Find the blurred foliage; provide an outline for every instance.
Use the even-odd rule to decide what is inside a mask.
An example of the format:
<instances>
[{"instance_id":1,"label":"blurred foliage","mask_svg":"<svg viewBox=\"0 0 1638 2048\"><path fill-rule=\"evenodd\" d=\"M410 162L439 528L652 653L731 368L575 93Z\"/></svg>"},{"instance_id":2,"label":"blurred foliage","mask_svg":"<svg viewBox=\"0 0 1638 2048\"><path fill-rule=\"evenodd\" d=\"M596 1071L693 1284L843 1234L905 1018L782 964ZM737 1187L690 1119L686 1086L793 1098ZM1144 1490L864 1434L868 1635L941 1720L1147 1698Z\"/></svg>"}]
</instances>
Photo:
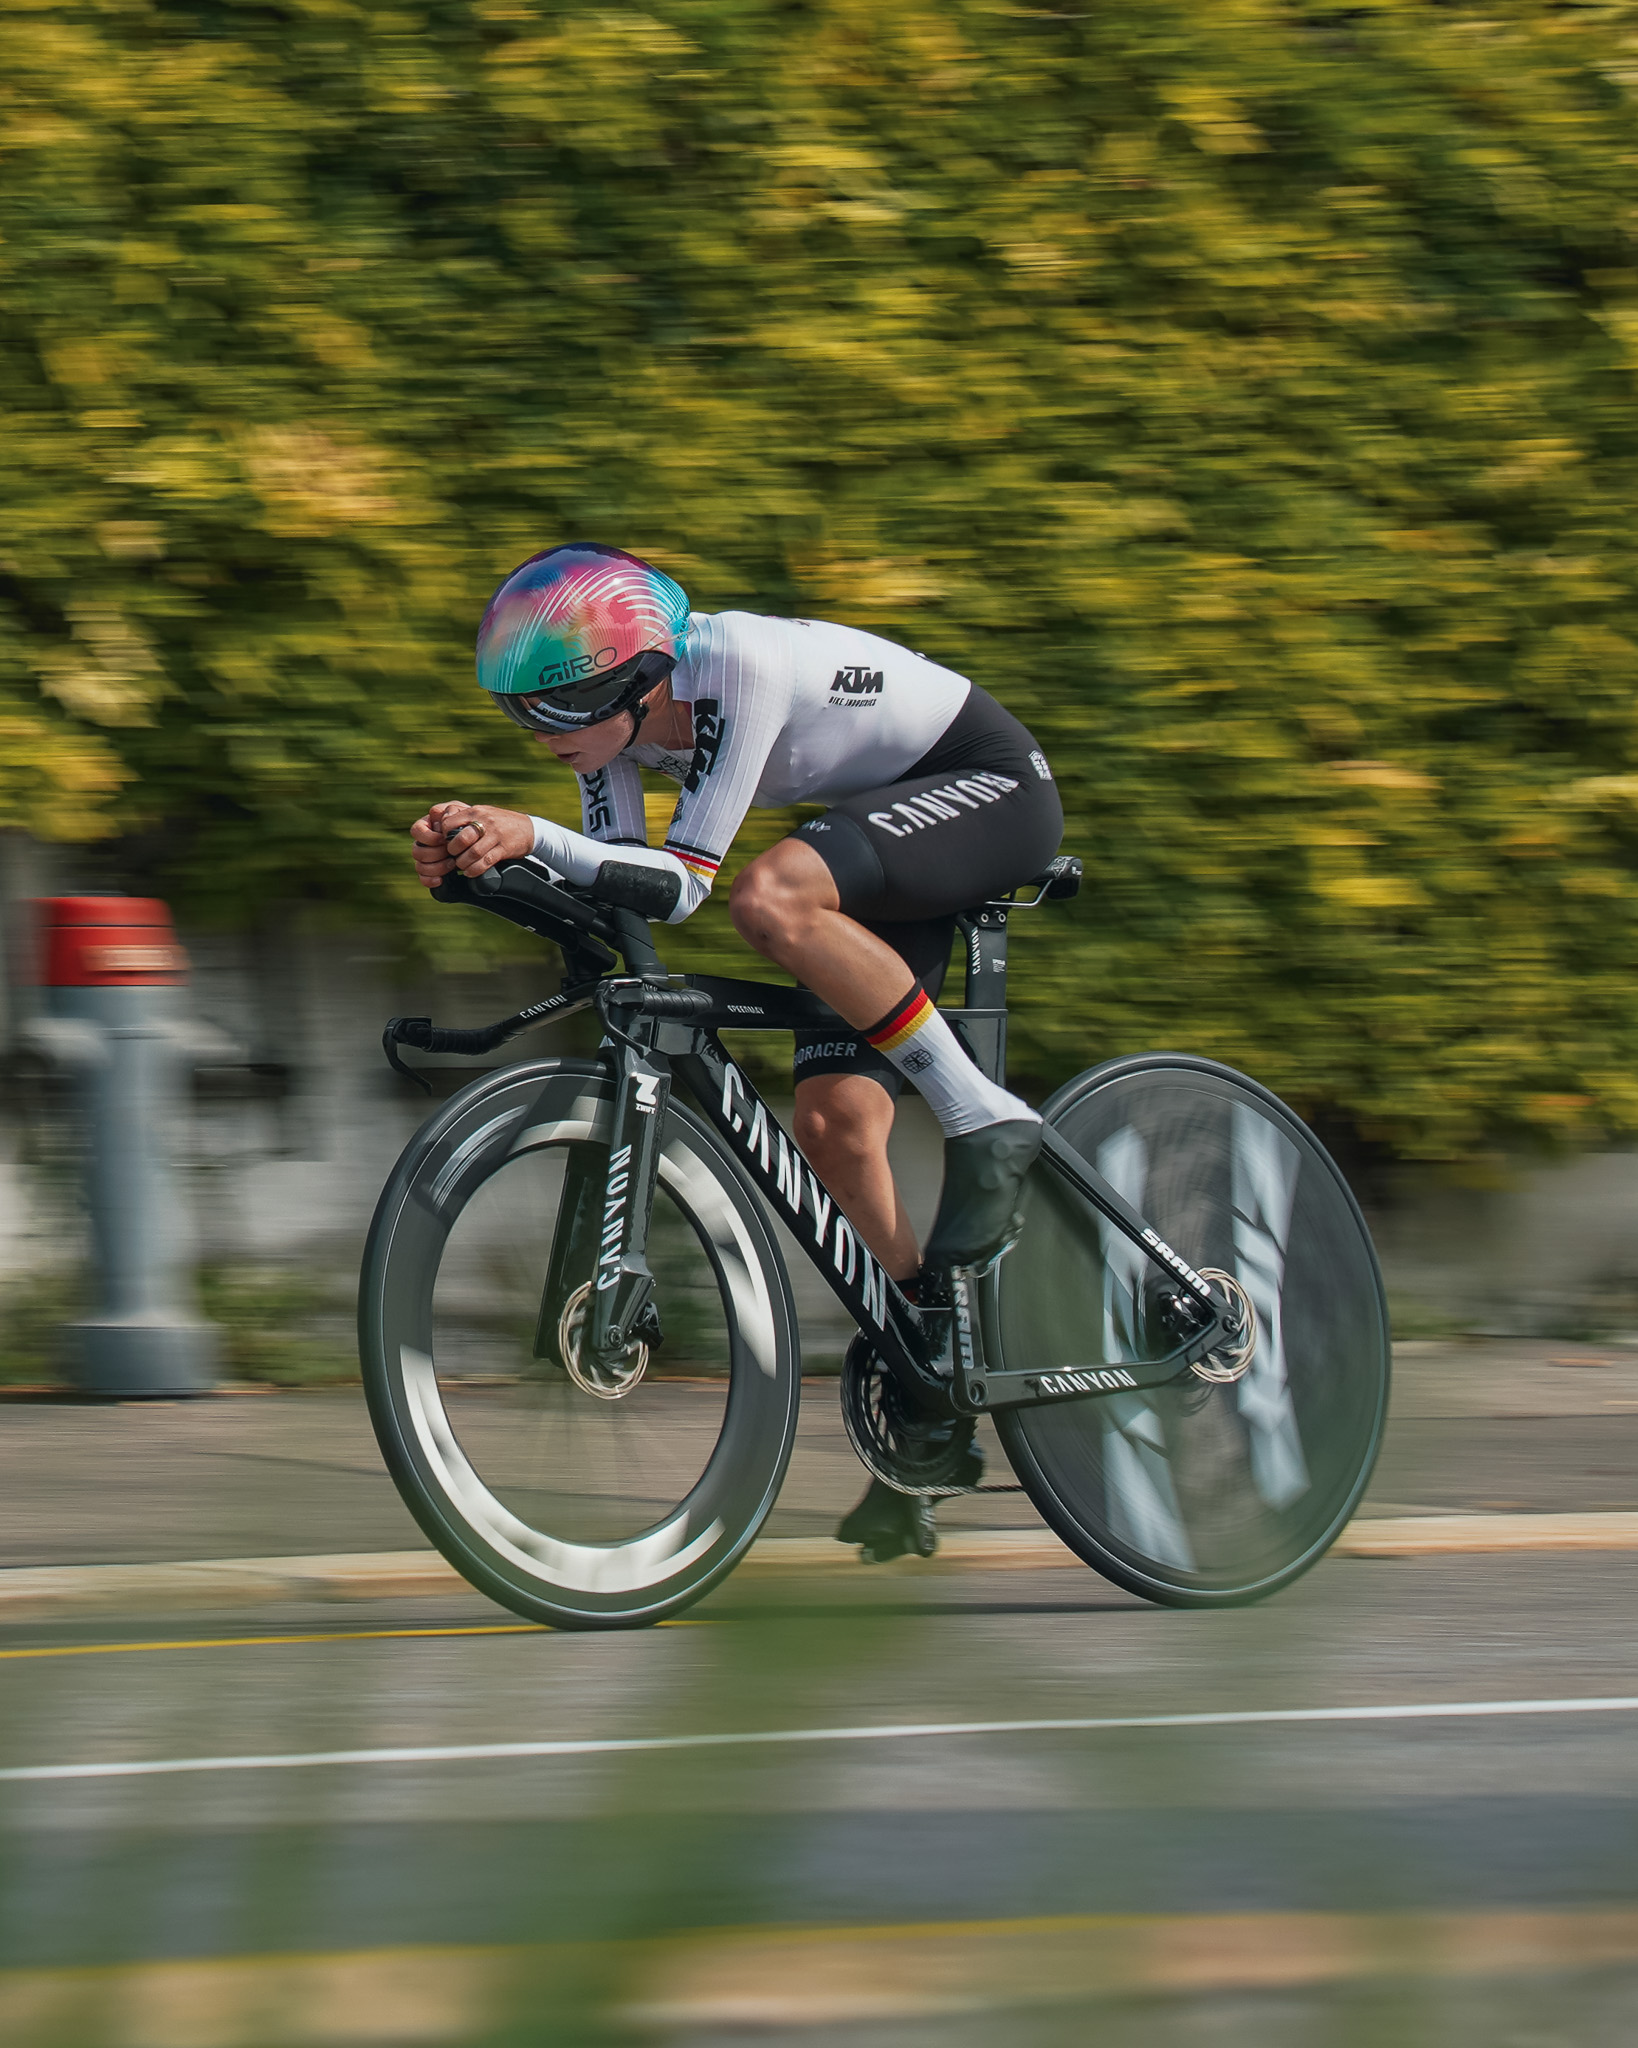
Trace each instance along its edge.
<instances>
[{"instance_id":1,"label":"blurred foliage","mask_svg":"<svg viewBox=\"0 0 1638 2048\"><path fill-rule=\"evenodd\" d=\"M1638 287L1632 12L1616 4L1120 0L1083 12L988 0L665 0L588 8L515 0L0 1L0 821L68 842L116 833L138 871L201 915L246 920L276 896L399 918L434 953L479 942L416 897L398 835L426 800L457 793L564 810L569 793L471 685L470 638L488 591L523 553L576 534L613 540L662 562L706 609L734 605L847 619L905 639L995 689L1049 744L1090 881L1079 905L1019 930L1017 1066L1051 1079L1115 1051L1164 1042L1218 1055L1405 1154L1456 1156L1510 1133L1553 1139L1638 1127L1638 631L1633 524ZM718 902L669 944L674 964L743 962Z\"/></svg>"},{"instance_id":2,"label":"blurred foliage","mask_svg":"<svg viewBox=\"0 0 1638 2048\"><path fill-rule=\"evenodd\" d=\"M226 1380L288 1386L317 1386L358 1380L358 1365L344 1298L330 1285L287 1267L214 1265L201 1267L198 1276L200 1310L219 1332L221 1376ZM93 1288L81 1269L62 1269L0 1282L0 1385L58 1385L70 1379L70 1338L64 1326L90 1311Z\"/></svg>"},{"instance_id":3,"label":"blurred foliage","mask_svg":"<svg viewBox=\"0 0 1638 2048\"><path fill-rule=\"evenodd\" d=\"M357 1381L359 1373L353 1330L345 1316L346 1294L308 1273L285 1266L206 1265L198 1272L200 1313L217 1328L221 1350L221 1373L225 1379L289 1386L312 1386Z\"/></svg>"},{"instance_id":4,"label":"blurred foliage","mask_svg":"<svg viewBox=\"0 0 1638 2048\"><path fill-rule=\"evenodd\" d=\"M60 1270L6 1280L0 1287L0 1386L44 1386L62 1384L68 1372L66 1341L61 1325L84 1311L86 1292L83 1277L76 1271Z\"/></svg>"}]
</instances>

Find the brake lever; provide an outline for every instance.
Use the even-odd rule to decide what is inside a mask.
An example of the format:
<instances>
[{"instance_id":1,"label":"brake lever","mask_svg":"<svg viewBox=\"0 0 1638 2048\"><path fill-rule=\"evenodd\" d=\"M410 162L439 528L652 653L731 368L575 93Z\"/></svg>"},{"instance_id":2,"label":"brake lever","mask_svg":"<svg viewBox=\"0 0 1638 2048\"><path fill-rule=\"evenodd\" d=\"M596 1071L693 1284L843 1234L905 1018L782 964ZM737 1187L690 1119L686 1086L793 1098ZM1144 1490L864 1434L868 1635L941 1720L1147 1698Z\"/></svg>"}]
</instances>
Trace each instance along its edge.
<instances>
[{"instance_id":1,"label":"brake lever","mask_svg":"<svg viewBox=\"0 0 1638 2048\"><path fill-rule=\"evenodd\" d=\"M398 1051L399 1044L412 1041L400 1036L401 1027L425 1026L429 1036L433 1021L429 1018L394 1017L389 1020L382 1034L383 1052L389 1064L395 1072L413 1082L430 1097L434 1092L432 1084L423 1073L403 1062Z\"/></svg>"}]
</instances>

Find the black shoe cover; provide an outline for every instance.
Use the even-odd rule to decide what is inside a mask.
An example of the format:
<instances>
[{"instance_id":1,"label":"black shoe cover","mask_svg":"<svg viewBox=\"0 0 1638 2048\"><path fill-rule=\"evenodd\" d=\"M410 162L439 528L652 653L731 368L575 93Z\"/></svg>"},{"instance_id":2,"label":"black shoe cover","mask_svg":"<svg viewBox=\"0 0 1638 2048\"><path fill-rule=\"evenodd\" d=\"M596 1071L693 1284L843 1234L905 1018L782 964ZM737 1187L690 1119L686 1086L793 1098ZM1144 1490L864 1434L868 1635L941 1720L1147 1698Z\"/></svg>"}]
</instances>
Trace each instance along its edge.
<instances>
[{"instance_id":1,"label":"black shoe cover","mask_svg":"<svg viewBox=\"0 0 1638 2048\"><path fill-rule=\"evenodd\" d=\"M984 1453L976 1443L968 1440L961 1462L953 1474L949 1483L953 1486L966 1490L975 1490L980 1487L985 1470ZM970 1436L971 1425L969 1421L968 1426Z\"/></svg>"},{"instance_id":2,"label":"black shoe cover","mask_svg":"<svg viewBox=\"0 0 1638 2048\"><path fill-rule=\"evenodd\" d=\"M1037 1119L998 1122L946 1140L943 1188L938 1213L923 1259L927 1269L982 1265L1010 1243L1022 1227L1021 1199L1024 1181L1041 1148L1043 1124Z\"/></svg>"},{"instance_id":3,"label":"black shoe cover","mask_svg":"<svg viewBox=\"0 0 1638 2048\"><path fill-rule=\"evenodd\" d=\"M938 1550L933 1501L930 1496L902 1494L873 1477L864 1496L838 1527L835 1538L842 1543L859 1545L863 1563L884 1562L910 1552L929 1558Z\"/></svg>"}]
</instances>

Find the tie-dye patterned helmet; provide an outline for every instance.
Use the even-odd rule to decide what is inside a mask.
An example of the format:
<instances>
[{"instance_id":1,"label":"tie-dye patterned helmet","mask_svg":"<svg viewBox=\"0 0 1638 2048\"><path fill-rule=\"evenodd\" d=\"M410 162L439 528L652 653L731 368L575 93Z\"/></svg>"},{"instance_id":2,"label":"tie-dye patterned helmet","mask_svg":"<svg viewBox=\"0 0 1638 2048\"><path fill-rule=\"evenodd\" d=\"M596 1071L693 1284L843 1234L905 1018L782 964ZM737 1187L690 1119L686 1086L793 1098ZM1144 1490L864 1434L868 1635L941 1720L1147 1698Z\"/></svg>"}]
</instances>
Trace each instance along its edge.
<instances>
[{"instance_id":1,"label":"tie-dye patterned helmet","mask_svg":"<svg viewBox=\"0 0 1638 2048\"><path fill-rule=\"evenodd\" d=\"M688 626L689 602L680 587L660 570L621 550L590 543L568 543L529 558L506 579L489 602L477 638L477 681L516 722L536 731L568 732L598 723L632 707L670 673Z\"/></svg>"}]
</instances>

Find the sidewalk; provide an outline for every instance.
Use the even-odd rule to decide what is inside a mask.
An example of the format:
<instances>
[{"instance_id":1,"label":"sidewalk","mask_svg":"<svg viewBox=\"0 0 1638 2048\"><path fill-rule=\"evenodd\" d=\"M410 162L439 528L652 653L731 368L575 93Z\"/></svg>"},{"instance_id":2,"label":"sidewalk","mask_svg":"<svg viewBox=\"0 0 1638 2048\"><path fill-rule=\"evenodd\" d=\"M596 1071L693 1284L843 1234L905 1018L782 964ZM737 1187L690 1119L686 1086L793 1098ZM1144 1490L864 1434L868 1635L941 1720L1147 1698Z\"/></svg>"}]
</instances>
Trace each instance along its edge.
<instances>
[{"instance_id":1,"label":"sidewalk","mask_svg":"<svg viewBox=\"0 0 1638 2048\"><path fill-rule=\"evenodd\" d=\"M190 1563L188 1606L211 1604L214 1594L289 1600L452 1589L386 1476L356 1387L309 1392L236 1393L191 1403L102 1405L12 1398L0 1401L0 1616L19 1607L6 1600L7 1575L27 1570L34 1590L82 1585L71 1568ZM1587 1345L1473 1341L1400 1346L1389 1434L1371 1491L1345 1548L1371 1555L1417 1554L1417 1548L1585 1547L1638 1541L1638 1402L1638 1353ZM860 1490L861 1473L840 1429L834 1379L807 1383L797 1453L766 1534L762 1562L848 1561L829 1531ZM1007 1494L960 1498L940 1510L952 1563L1051 1563L1054 1547L1026 1499ZM109 1599L140 1605L150 1574L97 1574ZM1435 1541L1433 1518L1479 1515L1485 1540ZM990 1475L1010 1477L992 1436Z\"/></svg>"}]
</instances>

